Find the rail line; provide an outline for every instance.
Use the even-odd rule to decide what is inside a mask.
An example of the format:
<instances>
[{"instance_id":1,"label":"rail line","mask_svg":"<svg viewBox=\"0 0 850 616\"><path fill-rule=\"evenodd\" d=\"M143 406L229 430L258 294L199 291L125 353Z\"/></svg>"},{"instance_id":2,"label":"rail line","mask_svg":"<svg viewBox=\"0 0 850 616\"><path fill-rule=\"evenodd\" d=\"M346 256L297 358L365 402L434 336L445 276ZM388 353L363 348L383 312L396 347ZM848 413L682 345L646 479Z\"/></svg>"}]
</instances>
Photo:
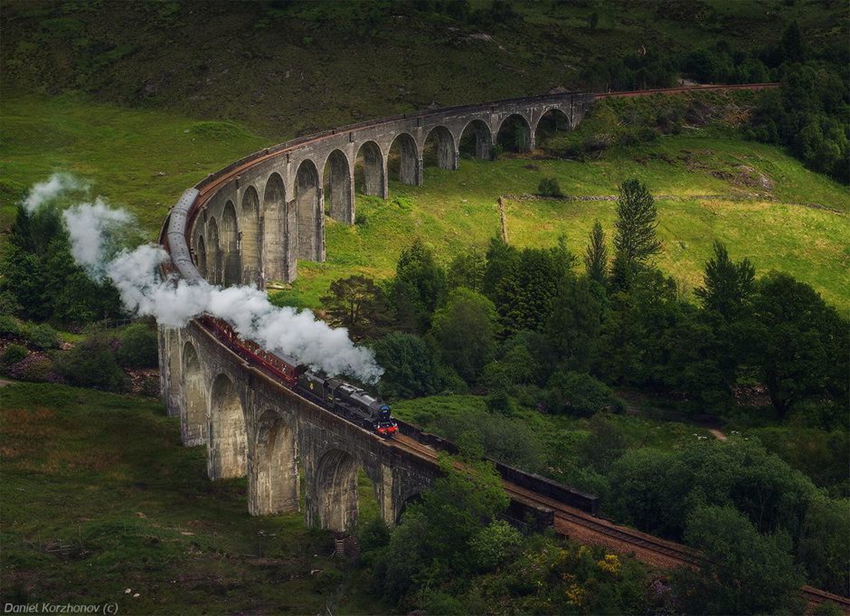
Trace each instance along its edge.
<instances>
[{"instance_id":1,"label":"rail line","mask_svg":"<svg viewBox=\"0 0 850 616\"><path fill-rule=\"evenodd\" d=\"M599 544L624 553L633 553L637 559L657 567L670 568L679 566L698 567L705 562L700 555L686 546L618 525L507 481L503 481L504 488L513 499L549 508L554 512L554 526L557 533L583 543ZM399 118L428 115L427 111L387 119L365 122L297 139L259 151L236 162L217 173L211 174L194 186L199 193L187 213L185 230L191 229L193 220L218 189L236 178L244 171L264 161L284 154L293 148L323 140L335 135L360 129ZM593 96L597 99L725 90L761 90L779 87L776 83L696 86L634 91L600 93ZM437 451L406 436L398 435L387 443L392 447L435 463L437 458ZM800 592L811 608L830 600L850 615L850 599L805 585ZM160 236L160 243L168 249L169 245L167 237L168 218Z\"/></svg>"},{"instance_id":2,"label":"rail line","mask_svg":"<svg viewBox=\"0 0 850 616\"><path fill-rule=\"evenodd\" d=\"M555 500L520 487L510 482L503 481L504 490L513 499L532 503L553 509L555 516L554 529L558 534L582 543L601 545L622 553L631 553L640 561L661 568L669 569L683 566L697 568L706 563L705 559L696 551L686 546L604 520ZM799 591L811 608L831 600L846 613L850 613L850 599L809 586L805 586ZM436 461L437 451L406 436L398 435L389 443L411 454Z\"/></svg>"}]
</instances>

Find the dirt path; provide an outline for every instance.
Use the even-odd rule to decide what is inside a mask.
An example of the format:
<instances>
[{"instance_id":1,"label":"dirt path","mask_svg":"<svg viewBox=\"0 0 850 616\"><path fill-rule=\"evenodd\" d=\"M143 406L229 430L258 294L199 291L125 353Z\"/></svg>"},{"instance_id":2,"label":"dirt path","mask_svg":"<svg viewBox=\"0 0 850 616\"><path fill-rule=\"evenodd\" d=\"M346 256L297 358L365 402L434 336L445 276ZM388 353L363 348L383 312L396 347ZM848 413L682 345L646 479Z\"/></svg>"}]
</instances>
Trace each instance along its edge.
<instances>
[{"instance_id":1,"label":"dirt path","mask_svg":"<svg viewBox=\"0 0 850 616\"><path fill-rule=\"evenodd\" d=\"M724 433L717 429L711 428L707 430L715 437L720 441L724 441L728 438Z\"/></svg>"},{"instance_id":2,"label":"dirt path","mask_svg":"<svg viewBox=\"0 0 850 616\"><path fill-rule=\"evenodd\" d=\"M4 386L16 384L14 382L2 379L0 379L0 387L4 387Z\"/></svg>"}]
</instances>

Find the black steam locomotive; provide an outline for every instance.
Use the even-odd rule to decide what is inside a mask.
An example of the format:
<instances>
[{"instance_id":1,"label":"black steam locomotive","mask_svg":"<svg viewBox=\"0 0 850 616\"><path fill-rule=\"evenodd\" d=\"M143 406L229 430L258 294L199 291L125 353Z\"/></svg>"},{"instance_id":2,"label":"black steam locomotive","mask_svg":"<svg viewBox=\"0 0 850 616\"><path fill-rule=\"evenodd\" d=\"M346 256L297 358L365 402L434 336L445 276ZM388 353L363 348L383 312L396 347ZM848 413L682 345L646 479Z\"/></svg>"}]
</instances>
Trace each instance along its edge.
<instances>
[{"instance_id":1,"label":"black steam locomotive","mask_svg":"<svg viewBox=\"0 0 850 616\"><path fill-rule=\"evenodd\" d=\"M239 356L252 361L277 378L289 388L351 422L385 437L390 437L398 431L397 424L391 415L391 409L379 399L344 381L334 378L329 378L311 371L291 358L281 356L267 351L252 341L240 339L226 321L203 314L198 320Z\"/></svg>"}]
</instances>

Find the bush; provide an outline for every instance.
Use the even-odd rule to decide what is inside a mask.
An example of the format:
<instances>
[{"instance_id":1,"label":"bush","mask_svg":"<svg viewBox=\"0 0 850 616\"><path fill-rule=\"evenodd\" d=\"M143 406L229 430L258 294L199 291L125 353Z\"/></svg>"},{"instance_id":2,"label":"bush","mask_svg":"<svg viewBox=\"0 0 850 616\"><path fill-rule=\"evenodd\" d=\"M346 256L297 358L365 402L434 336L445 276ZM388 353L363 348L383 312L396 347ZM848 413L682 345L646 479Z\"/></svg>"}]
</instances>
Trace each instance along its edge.
<instances>
[{"instance_id":1,"label":"bush","mask_svg":"<svg viewBox=\"0 0 850 616\"><path fill-rule=\"evenodd\" d=\"M556 178L551 177L541 179L538 185L538 194L543 196L558 197L564 197Z\"/></svg>"},{"instance_id":2,"label":"bush","mask_svg":"<svg viewBox=\"0 0 850 616\"><path fill-rule=\"evenodd\" d=\"M125 387L127 379L118 364L107 339L101 338L91 338L79 344L63 355L59 368L61 374L73 385L113 391L118 391Z\"/></svg>"},{"instance_id":3,"label":"bush","mask_svg":"<svg viewBox=\"0 0 850 616\"><path fill-rule=\"evenodd\" d=\"M21 332L20 327L17 321L14 317L7 315L0 315L0 337L15 337L20 336Z\"/></svg>"},{"instance_id":4,"label":"bush","mask_svg":"<svg viewBox=\"0 0 850 616\"><path fill-rule=\"evenodd\" d=\"M590 416L599 411L612 410L619 412L622 408L622 404L614 395L611 389L606 385L588 374L559 371L552 375L549 382L548 405L551 411L555 413L568 413L583 416Z\"/></svg>"},{"instance_id":5,"label":"bush","mask_svg":"<svg viewBox=\"0 0 850 616\"><path fill-rule=\"evenodd\" d=\"M129 326L120 334L119 339L120 345L117 352L117 358L122 366L130 368L155 368L158 364L158 344L156 332L144 324L138 323Z\"/></svg>"},{"instance_id":6,"label":"bush","mask_svg":"<svg viewBox=\"0 0 850 616\"><path fill-rule=\"evenodd\" d=\"M45 349L58 348L60 340L59 334L53 328L46 324L31 325L25 333L26 339L40 349Z\"/></svg>"},{"instance_id":7,"label":"bush","mask_svg":"<svg viewBox=\"0 0 850 616\"><path fill-rule=\"evenodd\" d=\"M4 371L9 369L13 365L21 361L27 357L28 351L25 347L11 343L4 351L0 362Z\"/></svg>"},{"instance_id":8,"label":"bush","mask_svg":"<svg viewBox=\"0 0 850 616\"><path fill-rule=\"evenodd\" d=\"M58 382L58 380L53 372L53 362L47 357L32 354L28 356L11 367L9 374L14 379L33 382Z\"/></svg>"}]
</instances>

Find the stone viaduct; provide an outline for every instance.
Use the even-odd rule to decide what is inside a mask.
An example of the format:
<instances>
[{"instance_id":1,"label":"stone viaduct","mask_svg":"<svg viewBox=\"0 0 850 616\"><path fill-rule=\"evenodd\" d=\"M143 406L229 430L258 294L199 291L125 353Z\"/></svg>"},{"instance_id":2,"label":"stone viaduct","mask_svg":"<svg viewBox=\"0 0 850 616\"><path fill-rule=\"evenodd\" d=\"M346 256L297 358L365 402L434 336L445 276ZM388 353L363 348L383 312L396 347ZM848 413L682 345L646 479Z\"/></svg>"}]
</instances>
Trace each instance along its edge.
<instances>
[{"instance_id":1,"label":"stone viaduct","mask_svg":"<svg viewBox=\"0 0 850 616\"><path fill-rule=\"evenodd\" d=\"M479 158L488 159L497 144L523 151L534 147L536 131L546 117L553 128L572 129L584 116L594 99L593 94L565 93L423 112L354 125L291 141L251 155L204 179L171 210L160 240L169 249L174 267L189 283L202 277L216 285L255 284L260 287L273 280L293 281L298 259L320 261L325 259L324 225L326 215L345 224L354 224L356 192L387 198L390 172L403 184L422 185L426 158L431 155L442 169L458 169L462 142ZM213 480L247 476L249 513L257 516L295 510L301 507L300 476L303 480L307 523L343 532L357 523L357 469L363 469L373 484L383 520L394 524L407 501L432 482L439 471L433 463L407 454L386 441L305 400L222 344L199 320L181 329L159 328L162 392L170 415L180 416L183 444L206 447L208 476Z\"/></svg>"}]
</instances>

